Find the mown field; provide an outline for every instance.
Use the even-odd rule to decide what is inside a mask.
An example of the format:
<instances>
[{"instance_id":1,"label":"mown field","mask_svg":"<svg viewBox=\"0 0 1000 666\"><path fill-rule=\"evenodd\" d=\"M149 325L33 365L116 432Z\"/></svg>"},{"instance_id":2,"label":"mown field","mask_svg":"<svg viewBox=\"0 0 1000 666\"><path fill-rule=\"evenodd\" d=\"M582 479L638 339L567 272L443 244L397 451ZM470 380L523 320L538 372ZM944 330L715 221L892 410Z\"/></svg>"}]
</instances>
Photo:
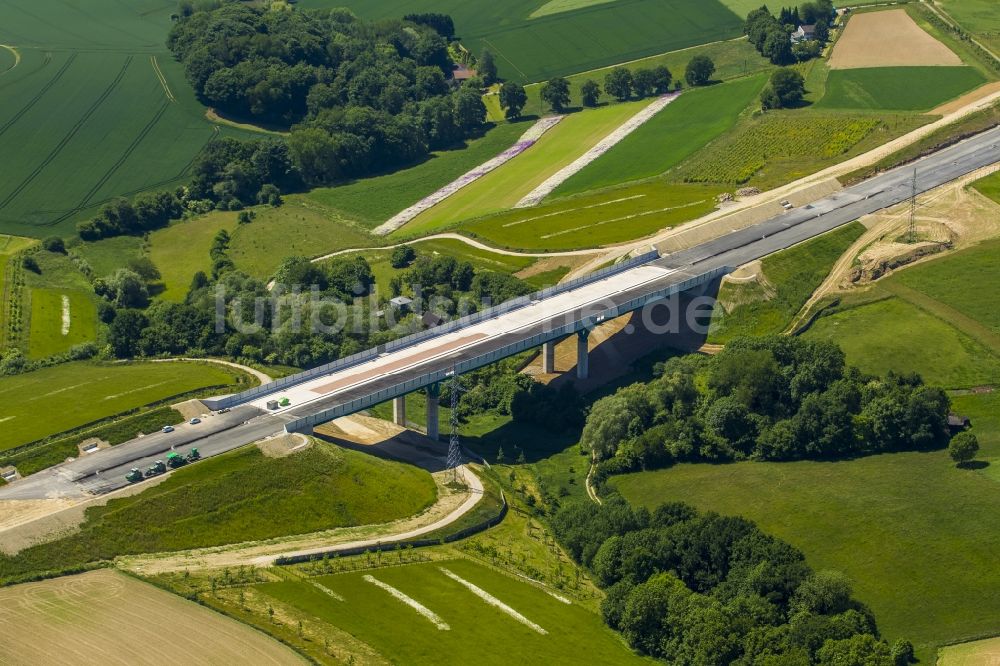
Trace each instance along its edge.
<instances>
[{"instance_id":1,"label":"mown field","mask_svg":"<svg viewBox=\"0 0 1000 666\"><path fill-rule=\"evenodd\" d=\"M569 250L594 247L636 239L699 217L714 210L719 190L710 186L669 184L660 180L636 185L568 198L531 208L514 210L461 224L461 229L486 241L500 246L530 250Z\"/></svg>"},{"instance_id":2,"label":"mown field","mask_svg":"<svg viewBox=\"0 0 1000 666\"><path fill-rule=\"evenodd\" d=\"M738 118L757 97L766 82L762 75L737 80L701 89L689 90L604 155L565 182L553 192L553 197L578 193L662 174L677 165L713 140L734 126Z\"/></svg>"},{"instance_id":3,"label":"mown field","mask_svg":"<svg viewBox=\"0 0 1000 666\"><path fill-rule=\"evenodd\" d=\"M976 181L972 185L977 191L1000 204L1000 171L991 175Z\"/></svg>"},{"instance_id":4,"label":"mown field","mask_svg":"<svg viewBox=\"0 0 1000 666\"><path fill-rule=\"evenodd\" d=\"M835 341L843 347L850 362L869 372L914 371L921 373L927 381L948 387L961 388L996 384L1000 379L1000 321L996 315L1000 305L993 286L1000 277L995 257L1000 241L989 241L969 249L904 270L883 280L873 295L876 301L855 303L849 298L837 312L818 319L806 335Z\"/></svg>"},{"instance_id":5,"label":"mown field","mask_svg":"<svg viewBox=\"0 0 1000 666\"><path fill-rule=\"evenodd\" d=\"M973 89L986 82L986 78L973 67L932 67L898 67L832 70L826 82L826 95L816 104L816 108L847 109L862 109L896 111L924 111L932 109Z\"/></svg>"},{"instance_id":6,"label":"mown field","mask_svg":"<svg viewBox=\"0 0 1000 666\"><path fill-rule=\"evenodd\" d=\"M5 450L148 404L207 387L232 385L236 380L231 372L216 365L189 363L149 363L105 364L85 362L73 362L14 376L0 378L0 401L5 405L1 419L3 434L0 450Z\"/></svg>"},{"instance_id":7,"label":"mown field","mask_svg":"<svg viewBox=\"0 0 1000 666\"><path fill-rule=\"evenodd\" d=\"M160 0L142 0L125 9L113 0L101 0L71 7L54 0L38 2L14 0L0 25L0 42L18 47L22 60L0 80L0 92L6 101L0 110L0 152L6 157L0 164L0 231L38 237L72 230L74 223L113 197L176 184L182 181L193 157L216 132L185 81L181 67L167 54L164 41L176 3Z\"/></svg>"},{"instance_id":8,"label":"mown field","mask_svg":"<svg viewBox=\"0 0 1000 666\"><path fill-rule=\"evenodd\" d=\"M393 235L399 236L431 232L465 220L510 208L551 176L586 152L650 102L645 100L570 114L544 135L534 146L417 217Z\"/></svg>"},{"instance_id":9,"label":"mown field","mask_svg":"<svg viewBox=\"0 0 1000 666\"><path fill-rule=\"evenodd\" d=\"M535 586L466 559L455 559L375 569L368 572L342 573L303 580L261 584L255 589L276 601L306 612L313 618L346 631L394 663L436 663L448 654L447 661L493 664L526 663L596 663L609 664L642 662L602 623L599 616L571 602L567 604ZM529 626L481 598L460 582L446 575L445 570L485 591L536 626ZM369 580L366 576L401 592L439 616L438 625Z\"/></svg>"},{"instance_id":10,"label":"mown field","mask_svg":"<svg viewBox=\"0 0 1000 666\"><path fill-rule=\"evenodd\" d=\"M425 161L417 165L388 174L359 180L345 185L311 190L307 195L307 199L367 228L373 228L476 167L490 160L511 146L534 123L532 119L524 122L501 123L490 129L484 137L468 142L464 148L435 152Z\"/></svg>"},{"instance_id":11,"label":"mown field","mask_svg":"<svg viewBox=\"0 0 1000 666\"><path fill-rule=\"evenodd\" d=\"M33 358L42 358L66 352L74 345L95 340L97 335L96 309L91 296L85 292L44 289L32 289L29 295L31 324L29 339L28 355ZM69 325L65 326L67 316Z\"/></svg>"},{"instance_id":12,"label":"mown field","mask_svg":"<svg viewBox=\"0 0 1000 666\"><path fill-rule=\"evenodd\" d=\"M996 10L996 4L991 0L940 0L938 4L963 28L973 34L995 52L1000 46L1000 15Z\"/></svg>"},{"instance_id":13,"label":"mown field","mask_svg":"<svg viewBox=\"0 0 1000 666\"><path fill-rule=\"evenodd\" d=\"M982 666L996 663L1000 658L1000 638L991 638L945 647L939 652L938 661L938 666Z\"/></svg>"},{"instance_id":14,"label":"mown field","mask_svg":"<svg viewBox=\"0 0 1000 666\"><path fill-rule=\"evenodd\" d=\"M4 636L5 661L12 663L58 663L66 660L70 646L87 646L73 651L73 662L82 666L95 666L112 662L142 663L170 654L182 654L189 664L236 663L242 662L293 665L303 663L301 657L285 646L234 620L118 572L102 570L79 575L0 589L0 631ZM165 630L170 632L169 644L162 643Z\"/></svg>"},{"instance_id":15,"label":"mown field","mask_svg":"<svg viewBox=\"0 0 1000 666\"><path fill-rule=\"evenodd\" d=\"M477 54L488 48L496 54L501 76L523 82L534 82L720 40L739 37L744 16L738 16L717 0L619 0L597 4L575 2L550 5L547 10L539 12L548 0L514 0L500 4L476 0L304 0L297 5L304 8L347 6L365 19L398 18L413 12L441 12L453 17L457 33L464 45ZM559 7L566 11L548 12Z\"/></svg>"},{"instance_id":16,"label":"mown field","mask_svg":"<svg viewBox=\"0 0 1000 666\"><path fill-rule=\"evenodd\" d=\"M749 284L725 283L719 294L720 306L714 312L708 342L722 344L740 335L768 335L781 334L827 276L836 261L864 232L864 227L857 221L843 227L763 259L758 279Z\"/></svg>"}]
</instances>

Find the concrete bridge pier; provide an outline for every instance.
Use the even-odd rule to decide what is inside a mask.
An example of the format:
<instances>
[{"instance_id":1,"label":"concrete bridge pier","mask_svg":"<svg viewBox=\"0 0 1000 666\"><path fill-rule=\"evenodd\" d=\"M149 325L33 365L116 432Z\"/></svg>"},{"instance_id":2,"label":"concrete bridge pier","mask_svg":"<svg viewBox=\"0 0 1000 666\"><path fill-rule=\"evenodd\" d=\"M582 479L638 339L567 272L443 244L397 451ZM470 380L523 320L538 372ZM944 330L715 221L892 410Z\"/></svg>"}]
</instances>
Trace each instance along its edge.
<instances>
[{"instance_id":1,"label":"concrete bridge pier","mask_svg":"<svg viewBox=\"0 0 1000 666\"><path fill-rule=\"evenodd\" d=\"M426 387L426 403L427 407L426 416L427 425L426 430L428 437L436 441L439 439L439 406L440 386L436 383Z\"/></svg>"},{"instance_id":2,"label":"concrete bridge pier","mask_svg":"<svg viewBox=\"0 0 1000 666\"><path fill-rule=\"evenodd\" d=\"M551 374L555 373L555 349L557 341L553 340L543 344L542 349L542 372L545 374Z\"/></svg>"},{"instance_id":3,"label":"concrete bridge pier","mask_svg":"<svg viewBox=\"0 0 1000 666\"><path fill-rule=\"evenodd\" d=\"M405 396L401 396L393 399L393 422L397 425L405 427L406 425L406 409Z\"/></svg>"},{"instance_id":4,"label":"concrete bridge pier","mask_svg":"<svg viewBox=\"0 0 1000 666\"><path fill-rule=\"evenodd\" d=\"M577 378L581 380L586 380L589 376L589 354L588 341L590 330L584 329L577 333Z\"/></svg>"}]
</instances>

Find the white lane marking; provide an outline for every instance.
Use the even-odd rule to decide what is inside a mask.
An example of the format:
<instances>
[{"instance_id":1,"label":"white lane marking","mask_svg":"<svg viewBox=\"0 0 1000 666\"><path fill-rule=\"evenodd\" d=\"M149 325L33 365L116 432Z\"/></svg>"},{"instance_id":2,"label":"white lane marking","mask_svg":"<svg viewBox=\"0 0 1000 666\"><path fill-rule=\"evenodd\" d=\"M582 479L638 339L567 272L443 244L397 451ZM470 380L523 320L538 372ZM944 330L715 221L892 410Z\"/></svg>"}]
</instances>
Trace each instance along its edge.
<instances>
[{"instance_id":1,"label":"white lane marking","mask_svg":"<svg viewBox=\"0 0 1000 666\"><path fill-rule=\"evenodd\" d=\"M450 630L450 626L441 619L437 614L397 589L367 574L362 578L366 581L384 590L398 600L409 606L434 624L439 630L446 631Z\"/></svg>"},{"instance_id":2,"label":"white lane marking","mask_svg":"<svg viewBox=\"0 0 1000 666\"><path fill-rule=\"evenodd\" d=\"M497 608L519 622L527 626L542 635L546 635L547 631L543 628L530 620L511 607L489 593L470 582L460 577L444 567L438 567L445 575L464 586L474 594L482 599L488 604Z\"/></svg>"},{"instance_id":3,"label":"white lane marking","mask_svg":"<svg viewBox=\"0 0 1000 666\"><path fill-rule=\"evenodd\" d=\"M71 322L70 299L67 295L61 295L62 309L62 324L61 333L63 336L67 336L70 330Z\"/></svg>"},{"instance_id":4,"label":"white lane marking","mask_svg":"<svg viewBox=\"0 0 1000 666\"><path fill-rule=\"evenodd\" d=\"M327 587L317 582L313 581L312 585L329 596L339 601L344 602L345 598L339 594Z\"/></svg>"}]
</instances>

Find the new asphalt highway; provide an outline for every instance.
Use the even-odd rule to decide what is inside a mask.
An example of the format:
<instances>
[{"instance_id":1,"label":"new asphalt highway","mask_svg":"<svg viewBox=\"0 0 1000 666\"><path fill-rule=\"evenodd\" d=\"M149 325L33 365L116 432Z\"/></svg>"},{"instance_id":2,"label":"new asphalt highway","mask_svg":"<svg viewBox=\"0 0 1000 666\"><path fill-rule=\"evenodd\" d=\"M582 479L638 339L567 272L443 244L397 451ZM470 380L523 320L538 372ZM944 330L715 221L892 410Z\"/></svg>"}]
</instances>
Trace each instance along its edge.
<instances>
[{"instance_id":1,"label":"new asphalt highway","mask_svg":"<svg viewBox=\"0 0 1000 666\"><path fill-rule=\"evenodd\" d=\"M341 416L364 408L364 401L388 395L407 380L443 375L458 364L486 358L581 321L600 322L605 312L616 314L621 307L652 295L665 293L685 281L743 265L911 198L915 171L917 195L1000 161L1000 128L994 129L908 165L885 173L813 203L705 243L509 312L485 323L478 323L392 352L292 388L286 387L222 414L212 415L199 425L178 427L174 433L151 435L77 459L0 488L0 499L35 499L105 493L128 484L123 478L132 466L144 469L173 449L185 454L194 445L206 458L284 431L286 425L322 412ZM262 408L266 400L291 394L296 398L288 409L275 413Z\"/></svg>"}]
</instances>

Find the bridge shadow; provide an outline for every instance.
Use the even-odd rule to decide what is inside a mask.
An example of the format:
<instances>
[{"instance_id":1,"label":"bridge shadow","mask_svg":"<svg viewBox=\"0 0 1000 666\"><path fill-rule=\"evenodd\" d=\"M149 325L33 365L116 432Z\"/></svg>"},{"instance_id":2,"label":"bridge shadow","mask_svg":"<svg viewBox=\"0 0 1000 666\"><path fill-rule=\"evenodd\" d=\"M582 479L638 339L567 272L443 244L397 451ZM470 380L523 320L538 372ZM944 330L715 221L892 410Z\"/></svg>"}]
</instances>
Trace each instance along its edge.
<instances>
[{"instance_id":1,"label":"bridge shadow","mask_svg":"<svg viewBox=\"0 0 1000 666\"><path fill-rule=\"evenodd\" d=\"M448 443L444 442L436 442L417 432L405 429L388 422L362 415L353 415L316 427L314 437L347 449L375 456L384 459L409 464L432 473L447 470Z\"/></svg>"}]
</instances>

